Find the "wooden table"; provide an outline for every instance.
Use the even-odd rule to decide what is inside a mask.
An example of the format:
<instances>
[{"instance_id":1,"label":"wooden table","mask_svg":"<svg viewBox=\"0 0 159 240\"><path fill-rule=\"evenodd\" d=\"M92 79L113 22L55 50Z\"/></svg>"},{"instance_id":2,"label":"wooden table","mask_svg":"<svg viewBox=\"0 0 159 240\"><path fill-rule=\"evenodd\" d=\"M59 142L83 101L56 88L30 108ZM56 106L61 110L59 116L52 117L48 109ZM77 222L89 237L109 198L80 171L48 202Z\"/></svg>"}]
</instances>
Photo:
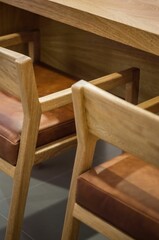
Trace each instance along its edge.
<instances>
[{"instance_id":1,"label":"wooden table","mask_svg":"<svg viewBox=\"0 0 159 240\"><path fill-rule=\"evenodd\" d=\"M130 46L134 47L159 56L159 0L114 0L116 1L108 0L39 0L0 0L2 2L49 18L81 29L98 35L124 44Z\"/></svg>"},{"instance_id":2,"label":"wooden table","mask_svg":"<svg viewBox=\"0 0 159 240\"><path fill-rule=\"evenodd\" d=\"M153 97L159 95L159 86L158 82L159 70L159 0L73 0L0 0L0 34L2 35L18 31L29 30L36 28L40 29L41 45L41 60L45 63L60 70L82 79L90 80L111 72L120 71L129 67L137 67L141 69L140 90L140 102Z\"/></svg>"}]
</instances>

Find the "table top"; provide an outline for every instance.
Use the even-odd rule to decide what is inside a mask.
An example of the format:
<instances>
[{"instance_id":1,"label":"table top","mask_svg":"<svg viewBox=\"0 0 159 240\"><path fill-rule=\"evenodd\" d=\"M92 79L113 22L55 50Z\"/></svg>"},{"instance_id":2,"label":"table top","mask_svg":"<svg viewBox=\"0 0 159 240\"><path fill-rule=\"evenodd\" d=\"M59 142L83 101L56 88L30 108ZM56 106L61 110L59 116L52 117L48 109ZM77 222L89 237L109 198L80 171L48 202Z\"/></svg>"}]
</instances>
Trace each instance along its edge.
<instances>
[{"instance_id":1,"label":"table top","mask_svg":"<svg viewBox=\"0 0 159 240\"><path fill-rule=\"evenodd\" d=\"M159 56L159 0L114 0L116 1L108 0L40 0L34 0L30 1L26 0L0 0L0 2L6 3L35 13L49 18L84 30L98 35L145 51Z\"/></svg>"}]
</instances>

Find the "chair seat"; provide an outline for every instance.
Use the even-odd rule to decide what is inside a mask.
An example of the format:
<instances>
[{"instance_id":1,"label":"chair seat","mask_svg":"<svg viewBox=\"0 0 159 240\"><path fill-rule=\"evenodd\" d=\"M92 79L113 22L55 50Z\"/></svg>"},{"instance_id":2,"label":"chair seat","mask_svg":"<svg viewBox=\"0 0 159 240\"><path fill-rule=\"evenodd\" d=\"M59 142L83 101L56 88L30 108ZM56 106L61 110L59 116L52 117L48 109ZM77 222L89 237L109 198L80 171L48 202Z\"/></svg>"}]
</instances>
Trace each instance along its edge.
<instances>
[{"instance_id":1,"label":"chair seat","mask_svg":"<svg viewBox=\"0 0 159 240\"><path fill-rule=\"evenodd\" d=\"M20 136L22 128L23 115L21 102L13 97L2 92L0 92L0 142L1 146L0 151L0 157L1 157L13 165L17 164L16 163L20 140ZM42 114L40 125L39 133L37 142L37 146L41 146L48 143L69 135L75 132L75 127L73 110L72 103L67 105L56 109ZM75 81L74 79L66 76L56 71L43 65L35 65L34 67L39 97L70 87Z\"/></svg>"},{"instance_id":2,"label":"chair seat","mask_svg":"<svg viewBox=\"0 0 159 240\"><path fill-rule=\"evenodd\" d=\"M109 223L136 239L144 240L148 240L152 239L155 240L159 239L159 206L158 202L159 198L159 169L152 166L139 159L127 154L123 154L94 168L83 174L78 179L76 197L77 203L101 218L105 219Z\"/></svg>"},{"instance_id":3,"label":"chair seat","mask_svg":"<svg viewBox=\"0 0 159 240\"><path fill-rule=\"evenodd\" d=\"M56 92L70 87L78 80L65 74L60 71L56 70L51 67L48 66L43 63L37 63L39 64L34 64L34 71L37 85L39 96L39 97L44 96L48 94Z\"/></svg>"}]
</instances>

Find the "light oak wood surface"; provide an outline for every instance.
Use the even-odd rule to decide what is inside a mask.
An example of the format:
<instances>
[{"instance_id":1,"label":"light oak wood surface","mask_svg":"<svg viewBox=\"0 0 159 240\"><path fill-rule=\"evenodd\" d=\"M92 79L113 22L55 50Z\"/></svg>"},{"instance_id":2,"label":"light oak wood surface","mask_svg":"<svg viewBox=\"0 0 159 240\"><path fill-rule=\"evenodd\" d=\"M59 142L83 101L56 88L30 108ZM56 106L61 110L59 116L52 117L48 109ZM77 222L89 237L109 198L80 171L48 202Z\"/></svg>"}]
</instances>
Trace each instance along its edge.
<instances>
[{"instance_id":1,"label":"light oak wood surface","mask_svg":"<svg viewBox=\"0 0 159 240\"><path fill-rule=\"evenodd\" d=\"M159 56L159 28L158 24L159 20L159 2L154 0L150 1L144 0L145 1L139 0L126 1L122 0L118 1L104 0L98 0L100 1L92 0L91 5L89 0L66 0L68 1L60 0L42 0L36 1L20 0L22 1L16 0L13 1L9 0L1 0L0 2L6 3L46 17L67 24L84 30L90 32L94 33L100 36L108 38L125 44L154 54Z\"/></svg>"},{"instance_id":2,"label":"light oak wood surface","mask_svg":"<svg viewBox=\"0 0 159 240\"><path fill-rule=\"evenodd\" d=\"M159 56L154 55L112 40L98 36L87 31L84 31L51 19L41 16L40 15L44 7L42 4L38 15L23 9L28 9L28 2L23 8L24 0L17 4L17 0L11 3L8 1L0 1L0 35L8 34L16 32L38 28L40 31L40 40L41 60L47 64L53 67L75 76L80 79L89 80L100 77L100 76L132 67L140 68L141 72L139 102L144 101L155 96L159 95L159 87L158 83L159 69ZM124 4L123 11L129 4L135 3L138 1L127 1L126 6ZM112 92L121 96L122 96L122 90L118 89L118 90ZM116 1L116 7L120 5L122 1ZM14 50L21 50L18 45ZM152 6L153 6L153 2L147 3L143 2ZM128 32L122 36L126 37L129 32ZM153 40L148 43L150 44L154 44ZM18 7L11 6L10 4L17 5ZM141 40L141 41L145 46L145 41ZM35 4L32 0L33 8ZM141 6L137 12L141 11ZM124 13L120 11L121 16ZM73 1L74 4L78 1ZM4 3L9 3L9 5ZM135 16L134 9L133 12ZM22 52L24 52L22 48Z\"/></svg>"},{"instance_id":3,"label":"light oak wood surface","mask_svg":"<svg viewBox=\"0 0 159 240\"><path fill-rule=\"evenodd\" d=\"M76 76L80 79L89 80L99 77L106 74L132 67L138 67L141 71L139 100L144 101L159 94L158 75L159 77L159 57L125 45L108 39L97 36L94 34L83 31L64 24L59 23L43 17L40 17L39 22L39 26L41 34L41 57L42 61L57 68ZM118 93L122 91L119 90L113 93Z\"/></svg>"}]
</instances>

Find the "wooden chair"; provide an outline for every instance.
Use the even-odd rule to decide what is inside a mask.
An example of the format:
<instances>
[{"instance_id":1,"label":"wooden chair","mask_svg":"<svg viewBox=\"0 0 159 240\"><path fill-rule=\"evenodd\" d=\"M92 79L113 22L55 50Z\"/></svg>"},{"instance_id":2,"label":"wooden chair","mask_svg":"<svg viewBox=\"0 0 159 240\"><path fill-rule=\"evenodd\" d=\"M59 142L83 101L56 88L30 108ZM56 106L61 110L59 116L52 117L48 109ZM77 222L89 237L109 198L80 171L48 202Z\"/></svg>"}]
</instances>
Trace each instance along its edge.
<instances>
[{"instance_id":1,"label":"wooden chair","mask_svg":"<svg viewBox=\"0 0 159 240\"><path fill-rule=\"evenodd\" d=\"M126 240L135 239L142 240L159 239L159 192L158 188L159 180L159 143L158 139L159 133L159 116L148 111L159 112L159 96L145 103L135 106L127 102L84 81L80 81L72 86L72 91L77 133L78 144L73 173L64 226L62 240L73 240L78 239L78 234L80 222L82 222L111 239L116 240ZM92 167L93 156L96 144L99 138L114 145L123 150L124 153L116 157L97 166ZM142 109L141 107L147 108L149 111Z\"/></svg>"},{"instance_id":2,"label":"wooden chair","mask_svg":"<svg viewBox=\"0 0 159 240\"><path fill-rule=\"evenodd\" d=\"M74 117L72 106L72 99L70 87L75 80L55 71L34 60L39 58L38 48L36 44L37 32L18 33L0 37L0 52L0 115L0 169L13 178L13 186L12 195L5 240L19 240L28 190L31 172L33 165L41 162L59 153L63 150L76 144L76 139ZM128 101L137 102L137 98L139 78L139 69L132 68L119 73L114 73L91 81L93 85L97 85L104 89L111 89L120 85L125 86L125 97ZM29 44L29 54L32 58L20 53L4 48L14 45L24 43Z\"/></svg>"}]
</instances>

